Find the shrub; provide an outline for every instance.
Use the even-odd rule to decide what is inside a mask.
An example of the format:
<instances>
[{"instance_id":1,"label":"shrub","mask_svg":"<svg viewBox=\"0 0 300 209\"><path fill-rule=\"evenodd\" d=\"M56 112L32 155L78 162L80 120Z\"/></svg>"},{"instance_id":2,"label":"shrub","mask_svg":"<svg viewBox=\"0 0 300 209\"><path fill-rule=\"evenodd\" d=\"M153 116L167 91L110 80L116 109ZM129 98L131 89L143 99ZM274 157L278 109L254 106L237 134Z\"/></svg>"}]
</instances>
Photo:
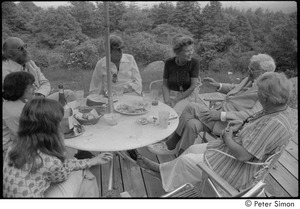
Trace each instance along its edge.
<instances>
[{"instance_id":1,"label":"shrub","mask_svg":"<svg viewBox=\"0 0 300 209\"><path fill-rule=\"evenodd\" d=\"M193 36L188 30L181 27L176 27L169 24L159 24L161 25L157 25L152 31L156 36L156 40L158 43L165 44L170 44L172 41L172 39L175 35L180 34L189 35L187 36L193 37Z\"/></svg>"},{"instance_id":2,"label":"shrub","mask_svg":"<svg viewBox=\"0 0 300 209\"><path fill-rule=\"evenodd\" d=\"M130 36L125 34L123 38L124 42L126 46L125 51L126 51L134 56L137 62L139 62L143 64L147 64L158 60L164 60L169 57L172 56L172 51L170 46L157 43L154 36L153 36L148 33L144 32L142 33L138 33L130 34Z\"/></svg>"},{"instance_id":3,"label":"shrub","mask_svg":"<svg viewBox=\"0 0 300 209\"><path fill-rule=\"evenodd\" d=\"M51 52L50 52L48 56L49 63L49 67L53 69L56 68L62 68L66 67L66 62L63 54L59 52L55 51Z\"/></svg>"},{"instance_id":4,"label":"shrub","mask_svg":"<svg viewBox=\"0 0 300 209\"><path fill-rule=\"evenodd\" d=\"M39 49L33 46L30 46L29 44L28 50L31 56L31 58L36 64L36 65L42 69L50 67L49 66L49 61L48 57L49 51L45 49Z\"/></svg>"},{"instance_id":5,"label":"shrub","mask_svg":"<svg viewBox=\"0 0 300 209\"><path fill-rule=\"evenodd\" d=\"M66 59L67 57L66 63L69 69L72 68L78 68L86 70L93 69L100 58L97 48L90 40L87 41L75 47L71 50L66 50L66 55L65 53Z\"/></svg>"},{"instance_id":6,"label":"shrub","mask_svg":"<svg viewBox=\"0 0 300 209\"><path fill-rule=\"evenodd\" d=\"M225 72L232 71L232 67L230 62L227 59L217 58L215 59L209 63L209 71L220 72L220 71Z\"/></svg>"}]
</instances>

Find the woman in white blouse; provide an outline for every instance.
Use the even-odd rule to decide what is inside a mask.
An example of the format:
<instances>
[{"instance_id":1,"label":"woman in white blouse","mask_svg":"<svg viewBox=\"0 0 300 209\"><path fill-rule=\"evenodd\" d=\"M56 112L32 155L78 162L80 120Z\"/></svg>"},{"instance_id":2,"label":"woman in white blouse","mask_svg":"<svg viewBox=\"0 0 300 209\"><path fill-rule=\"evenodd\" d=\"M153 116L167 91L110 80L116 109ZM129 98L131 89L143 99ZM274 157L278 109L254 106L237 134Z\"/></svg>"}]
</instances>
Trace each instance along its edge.
<instances>
[{"instance_id":1,"label":"woman in white blouse","mask_svg":"<svg viewBox=\"0 0 300 209\"><path fill-rule=\"evenodd\" d=\"M112 82L112 92L120 91L118 87L123 85L124 89L124 93L132 93L141 94L142 90L142 81L138 67L135 60L133 56L129 54L123 54L123 50L124 46L123 42L121 38L115 35L111 35L110 38L111 60L110 66ZM107 78L106 61L106 57L102 57L97 63L91 80L89 94L105 94L107 90Z\"/></svg>"}]
</instances>

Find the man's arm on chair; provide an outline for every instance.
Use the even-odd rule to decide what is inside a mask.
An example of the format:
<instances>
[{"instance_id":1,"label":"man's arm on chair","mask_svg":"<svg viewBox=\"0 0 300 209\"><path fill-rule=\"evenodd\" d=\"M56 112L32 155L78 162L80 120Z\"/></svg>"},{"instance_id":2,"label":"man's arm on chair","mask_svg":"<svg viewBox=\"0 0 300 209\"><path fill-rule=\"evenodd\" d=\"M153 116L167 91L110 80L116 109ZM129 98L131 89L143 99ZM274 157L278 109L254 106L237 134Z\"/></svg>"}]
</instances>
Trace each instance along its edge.
<instances>
[{"instance_id":1,"label":"man's arm on chair","mask_svg":"<svg viewBox=\"0 0 300 209\"><path fill-rule=\"evenodd\" d=\"M231 111L221 112L221 117L222 121L231 120L243 120L257 112L261 111L262 109L262 107L258 99L254 106L250 109L249 109L242 111Z\"/></svg>"}]
</instances>

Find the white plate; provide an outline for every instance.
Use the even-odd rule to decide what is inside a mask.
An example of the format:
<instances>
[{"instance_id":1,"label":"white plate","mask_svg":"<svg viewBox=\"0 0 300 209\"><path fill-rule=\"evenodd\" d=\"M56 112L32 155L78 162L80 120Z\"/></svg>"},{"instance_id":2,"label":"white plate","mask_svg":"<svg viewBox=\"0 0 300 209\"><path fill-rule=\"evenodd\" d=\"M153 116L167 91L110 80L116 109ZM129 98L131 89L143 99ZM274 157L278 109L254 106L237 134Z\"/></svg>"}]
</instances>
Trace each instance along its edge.
<instances>
[{"instance_id":1,"label":"white plate","mask_svg":"<svg viewBox=\"0 0 300 209\"><path fill-rule=\"evenodd\" d=\"M65 134L64 135L64 139L68 139L76 137L82 135L85 131L85 130L84 126L80 125L81 129L81 131L79 134L78 132L73 130L71 133ZM75 126L74 128L76 128Z\"/></svg>"},{"instance_id":2,"label":"white plate","mask_svg":"<svg viewBox=\"0 0 300 209\"><path fill-rule=\"evenodd\" d=\"M104 95L90 94L92 95L88 95L87 98L88 99L92 101L93 102L101 104L107 104L108 102L108 98L103 96ZM116 96L113 96L113 102L117 101L118 100L114 97Z\"/></svg>"},{"instance_id":3,"label":"white plate","mask_svg":"<svg viewBox=\"0 0 300 209\"><path fill-rule=\"evenodd\" d=\"M147 102L139 101L140 102L136 102L136 104L130 103L132 104L124 103L118 103L114 105L114 109L119 113L127 115L140 115L145 114L149 112L151 108L151 104Z\"/></svg>"}]
</instances>

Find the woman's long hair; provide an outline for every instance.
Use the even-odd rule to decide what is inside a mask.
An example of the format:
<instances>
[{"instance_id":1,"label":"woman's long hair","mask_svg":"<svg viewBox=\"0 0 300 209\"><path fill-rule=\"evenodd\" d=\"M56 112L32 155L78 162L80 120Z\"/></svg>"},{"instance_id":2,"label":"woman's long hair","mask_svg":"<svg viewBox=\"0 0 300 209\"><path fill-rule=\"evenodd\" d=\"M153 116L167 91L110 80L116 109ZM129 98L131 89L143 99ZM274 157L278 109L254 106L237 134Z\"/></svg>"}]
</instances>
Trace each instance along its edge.
<instances>
[{"instance_id":1,"label":"woman's long hair","mask_svg":"<svg viewBox=\"0 0 300 209\"><path fill-rule=\"evenodd\" d=\"M33 173L43 165L39 155L39 151L45 154L59 158L62 162L66 159L64 153L65 149L63 136L60 129L60 122L62 119L64 114L64 110L61 104L54 100L43 98L35 98L25 105L20 117L18 136L9 154L9 165L21 169L28 169ZM25 168L25 164L29 166Z\"/></svg>"}]
</instances>

